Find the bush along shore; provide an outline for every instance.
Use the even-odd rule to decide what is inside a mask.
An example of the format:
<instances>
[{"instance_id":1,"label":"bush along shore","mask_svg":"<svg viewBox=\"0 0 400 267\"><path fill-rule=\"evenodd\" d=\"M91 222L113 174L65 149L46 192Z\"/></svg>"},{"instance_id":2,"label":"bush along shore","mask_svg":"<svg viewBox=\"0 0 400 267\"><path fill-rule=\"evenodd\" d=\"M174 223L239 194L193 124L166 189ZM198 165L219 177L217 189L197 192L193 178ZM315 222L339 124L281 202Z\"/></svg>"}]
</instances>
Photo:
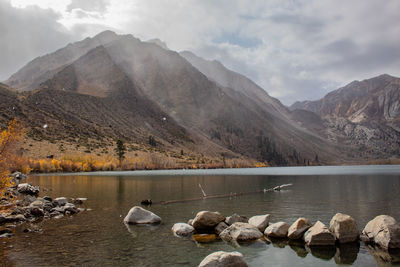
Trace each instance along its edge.
<instances>
[{"instance_id":1,"label":"bush along shore","mask_svg":"<svg viewBox=\"0 0 400 267\"><path fill-rule=\"evenodd\" d=\"M361 232L354 218L346 214L338 213L333 216L328 227L320 221L313 223L305 217L299 218L291 225L282 221L274 223L270 222L270 214L257 215L250 218L236 214L226 217L218 212L206 211L199 211L195 217L187 222L179 222L174 224L171 230L174 235L181 238L189 238L199 243L208 243L221 239L239 248L242 242L264 242L283 247L288 244L294 249L299 256L304 257L310 252L314 256L326 259L335 258L335 262L341 264L351 264L356 260L359 249L360 241L365 243L367 249L378 262L389 262L396 263L400 262L400 226L393 217L386 215L380 215L369 221ZM230 252L218 251L208 255L198 266L247 266L242 254L238 252ZM128 213L124 220L125 224L157 224L163 220L155 214L136 205Z\"/></svg>"},{"instance_id":2,"label":"bush along shore","mask_svg":"<svg viewBox=\"0 0 400 267\"><path fill-rule=\"evenodd\" d=\"M84 198L74 198L58 197L54 199L48 196L38 197L40 192L40 188L27 183L23 183L7 188L5 195L5 197L0 200L0 237L9 237L13 235L13 230L16 224L26 223L35 223L44 220L52 218L58 219L64 216L70 216L86 210L91 210L83 207L84 202L88 199ZM27 232L32 231L29 225L27 224L27 227L22 231Z\"/></svg>"}]
</instances>

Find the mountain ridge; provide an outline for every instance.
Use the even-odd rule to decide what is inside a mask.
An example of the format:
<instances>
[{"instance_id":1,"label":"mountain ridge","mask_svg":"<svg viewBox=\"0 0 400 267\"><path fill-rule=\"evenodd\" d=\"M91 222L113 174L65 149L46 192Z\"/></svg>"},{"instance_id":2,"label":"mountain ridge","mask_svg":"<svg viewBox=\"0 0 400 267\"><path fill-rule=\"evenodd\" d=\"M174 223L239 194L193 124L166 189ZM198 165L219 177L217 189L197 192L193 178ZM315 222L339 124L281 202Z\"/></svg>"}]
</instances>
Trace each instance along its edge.
<instances>
[{"instance_id":1,"label":"mountain ridge","mask_svg":"<svg viewBox=\"0 0 400 267\"><path fill-rule=\"evenodd\" d=\"M219 62L205 60L188 51L179 53L165 48L160 41L144 42L130 35L118 35L112 32L104 32L92 37L66 46L41 58L30 62L8 80L9 85L16 85L16 92L8 101L16 101L22 111L16 115L28 123L30 136L37 139L66 139L73 143L82 138L100 139L104 135L108 141L119 136L130 142L145 144L149 136L155 136L160 145L166 150L185 150L202 155L211 154L219 157L223 155L242 156L277 165L297 165L357 161L371 156L373 151L362 155L353 153L360 144L340 141L350 139L329 128L329 120L311 114L306 111L295 113L287 108L248 78L226 68ZM48 120L54 123L51 131L43 130L41 126ZM66 59L66 55L73 55Z\"/></svg>"}]
</instances>

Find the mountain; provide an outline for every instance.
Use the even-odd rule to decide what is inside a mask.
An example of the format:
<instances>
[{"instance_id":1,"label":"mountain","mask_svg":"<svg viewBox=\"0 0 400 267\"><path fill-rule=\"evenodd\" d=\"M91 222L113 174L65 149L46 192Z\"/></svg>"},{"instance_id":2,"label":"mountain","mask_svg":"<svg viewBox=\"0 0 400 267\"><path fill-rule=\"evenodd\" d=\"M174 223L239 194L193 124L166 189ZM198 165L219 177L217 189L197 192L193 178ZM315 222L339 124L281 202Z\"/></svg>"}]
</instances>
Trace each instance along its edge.
<instances>
[{"instance_id":1,"label":"mountain","mask_svg":"<svg viewBox=\"0 0 400 267\"><path fill-rule=\"evenodd\" d=\"M356 145L359 157L368 155L376 157L387 157L400 154L400 79L386 74L373 78L361 81L355 81L343 87L329 93L321 99L316 101L306 101L294 103L290 108L293 112L295 119L310 129L310 124L305 121L306 116L319 116L320 119L314 121L319 121L318 132L337 142ZM306 111L314 113L314 115L306 115ZM300 112L297 110L305 110Z\"/></svg>"},{"instance_id":2,"label":"mountain","mask_svg":"<svg viewBox=\"0 0 400 267\"><path fill-rule=\"evenodd\" d=\"M42 56L36 58L30 62L4 82L18 91L28 91L36 88L43 82L50 78L64 67L71 63L97 46L107 43L119 37L118 35L111 31L104 31L96 36L95 38L87 38L81 41L71 44L52 53Z\"/></svg>"},{"instance_id":3,"label":"mountain","mask_svg":"<svg viewBox=\"0 0 400 267\"><path fill-rule=\"evenodd\" d=\"M228 69L217 60L209 61L197 56L191 52L187 51L184 51L179 54L211 80L216 82L222 86L230 88L238 92L243 94L265 108L267 112L278 114L281 116L287 116L288 112L285 106L281 104L279 100L269 96L267 92L245 76Z\"/></svg>"},{"instance_id":4,"label":"mountain","mask_svg":"<svg viewBox=\"0 0 400 267\"><path fill-rule=\"evenodd\" d=\"M67 46L47 55L33 60L6 81L8 86L15 87L15 92L8 87L0 90L7 98L8 103L15 103L16 108L8 113L7 118L18 117L28 125L28 136L35 140L50 140L57 143L66 140L72 144L77 143L94 142L97 147L109 146L115 138L122 138L132 145L138 144L146 145L149 137L154 135L160 148L166 151L189 151L200 156L207 155L215 157L246 157L279 165L326 164L362 160L366 156L353 153L359 148L359 143L340 143L341 135L329 128L328 120L311 111L292 112L248 78L226 68L219 62L205 60L189 52L178 53L169 49L159 40L143 42L131 35L119 35L108 31Z\"/></svg>"}]
</instances>

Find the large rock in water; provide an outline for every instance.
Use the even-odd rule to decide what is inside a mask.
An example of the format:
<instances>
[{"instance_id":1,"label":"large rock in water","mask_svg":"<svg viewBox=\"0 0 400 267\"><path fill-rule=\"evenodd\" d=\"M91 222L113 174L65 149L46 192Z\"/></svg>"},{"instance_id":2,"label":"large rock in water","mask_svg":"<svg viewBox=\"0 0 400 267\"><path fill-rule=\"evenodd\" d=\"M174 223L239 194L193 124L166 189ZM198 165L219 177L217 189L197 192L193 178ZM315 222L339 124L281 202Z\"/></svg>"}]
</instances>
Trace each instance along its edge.
<instances>
[{"instance_id":1,"label":"large rock in water","mask_svg":"<svg viewBox=\"0 0 400 267\"><path fill-rule=\"evenodd\" d=\"M375 217L372 221L368 222L362 233L368 237L369 241L373 242L381 247L385 249L389 249L400 248L400 227L397 222L393 217L386 215L382 215Z\"/></svg>"},{"instance_id":2,"label":"large rock in water","mask_svg":"<svg viewBox=\"0 0 400 267\"><path fill-rule=\"evenodd\" d=\"M190 225L185 223L175 223L171 229L174 234L178 236L187 236L193 233L195 229Z\"/></svg>"},{"instance_id":3,"label":"large rock in water","mask_svg":"<svg viewBox=\"0 0 400 267\"><path fill-rule=\"evenodd\" d=\"M268 214L264 215L260 215L254 216L249 219L248 223L255 226L262 232L264 232L269 223L269 221L270 215Z\"/></svg>"},{"instance_id":4,"label":"large rock in water","mask_svg":"<svg viewBox=\"0 0 400 267\"><path fill-rule=\"evenodd\" d=\"M257 227L247 223L237 222L227 228L219 235L221 239L228 241L248 241L258 239L262 237L263 235L259 230Z\"/></svg>"},{"instance_id":5,"label":"large rock in water","mask_svg":"<svg viewBox=\"0 0 400 267\"><path fill-rule=\"evenodd\" d=\"M304 235L304 239L305 243L309 246L334 246L335 244L335 237L329 230L326 225L324 225L321 221L317 221L312 227L308 229Z\"/></svg>"},{"instance_id":6,"label":"large rock in water","mask_svg":"<svg viewBox=\"0 0 400 267\"><path fill-rule=\"evenodd\" d=\"M209 255L205 258L202 261L199 265L199 267L224 267L228 266L237 267L246 267L248 266L244 260L243 261L243 256L241 253L237 252L229 252L219 251L213 253Z\"/></svg>"},{"instance_id":7,"label":"large rock in water","mask_svg":"<svg viewBox=\"0 0 400 267\"><path fill-rule=\"evenodd\" d=\"M130 224L156 224L161 222L161 218L155 214L138 206L134 206L136 207L131 208L128 213L124 219L124 222Z\"/></svg>"},{"instance_id":8,"label":"large rock in water","mask_svg":"<svg viewBox=\"0 0 400 267\"><path fill-rule=\"evenodd\" d=\"M307 219L302 217L300 218L299 218L289 227L288 232L288 238L294 240L302 238L304 233L312 226L312 222Z\"/></svg>"},{"instance_id":9,"label":"large rock in water","mask_svg":"<svg viewBox=\"0 0 400 267\"><path fill-rule=\"evenodd\" d=\"M193 220L192 225L196 230L201 230L213 228L221 222L225 220L225 217L218 212L204 211L199 211Z\"/></svg>"},{"instance_id":10,"label":"large rock in water","mask_svg":"<svg viewBox=\"0 0 400 267\"><path fill-rule=\"evenodd\" d=\"M335 236L337 240L341 243L345 243L357 241L359 237L359 232L358 227L355 220L350 216L345 214L340 213L336 213L338 214L334 215L330 222L330 226L329 229Z\"/></svg>"},{"instance_id":11,"label":"large rock in water","mask_svg":"<svg viewBox=\"0 0 400 267\"><path fill-rule=\"evenodd\" d=\"M35 187L27 183L23 183L18 185L17 190L19 193L32 195L36 196L38 195L40 190L39 187Z\"/></svg>"},{"instance_id":12,"label":"large rock in water","mask_svg":"<svg viewBox=\"0 0 400 267\"><path fill-rule=\"evenodd\" d=\"M269 237L279 238L283 238L287 236L288 230L290 226L285 222L278 222L268 226L265 230L264 234Z\"/></svg>"}]
</instances>

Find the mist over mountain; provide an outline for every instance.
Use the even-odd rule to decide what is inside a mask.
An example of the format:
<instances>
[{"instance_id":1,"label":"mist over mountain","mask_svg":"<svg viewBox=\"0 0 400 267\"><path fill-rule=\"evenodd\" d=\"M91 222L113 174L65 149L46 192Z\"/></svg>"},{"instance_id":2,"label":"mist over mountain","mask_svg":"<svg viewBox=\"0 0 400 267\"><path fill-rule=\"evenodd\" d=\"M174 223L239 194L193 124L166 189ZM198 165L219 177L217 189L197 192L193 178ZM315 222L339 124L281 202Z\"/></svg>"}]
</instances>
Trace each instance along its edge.
<instances>
[{"instance_id":1,"label":"mist over mountain","mask_svg":"<svg viewBox=\"0 0 400 267\"><path fill-rule=\"evenodd\" d=\"M179 53L170 50L159 40L141 41L131 35L119 35L107 30L92 38L85 39L33 60L12 76L0 87L1 105L9 109L2 114L2 124L12 117L19 117L28 126L28 136L37 140L67 140L72 143L87 139L106 140L97 144L105 146L117 138L122 138L132 144L146 144L149 136L155 136L162 149L168 151L184 149L199 155L245 157L280 165L326 164L372 159L379 152L381 157L395 156L396 149L381 151L374 149L380 143L359 142L356 135L345 135L331 125L332 121L327 114L336 118L355 110L349 117L343 117L352 125L356 123L354 118L360 118L362 112L357 112L362 106L369 105L367 100L357 106L352 101L364 94L346 94L341 103L351 103L344 112L342 104L336 104L341 108L327 107L321 104L305 104L297 103L291 108L301 108L303 111L291 111L245 76L229 70L217 61L207 61L188 51ZM390 96L399 99L396 83L388 78L383 82L372 83L371 88L367 93L372 94L382 86L394 89ZM392 125L398 123L398 104L384 104L382 115L390 118ZM380 128L381 132L392 136L390 140L398 138L398 130L388 124L386 128ZM44 130L42 124L49 124L52 130ZM366 146L365 152L359 154L360 146ZM353 131L359 132L356 124ZM331 112L338 110L337 115Z\"/></svg>"}]
</instances>

